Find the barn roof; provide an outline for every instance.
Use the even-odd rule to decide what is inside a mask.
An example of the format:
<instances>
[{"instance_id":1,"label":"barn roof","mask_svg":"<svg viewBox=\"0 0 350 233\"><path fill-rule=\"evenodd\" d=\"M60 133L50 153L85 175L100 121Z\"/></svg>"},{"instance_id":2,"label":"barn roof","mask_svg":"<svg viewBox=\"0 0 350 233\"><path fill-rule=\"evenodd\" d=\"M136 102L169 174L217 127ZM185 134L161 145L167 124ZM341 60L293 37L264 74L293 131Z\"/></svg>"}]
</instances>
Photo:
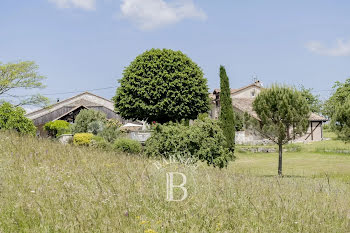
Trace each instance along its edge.
<instances>
[{"instance_id":1,"label":"barn roof","mask_svg":"<svg viewBox=\"0 0 350 233\"><path fill-rule=\"evenodd\" d=\"M56 103L50 106L30 113L26 114L26 117L33 120L66 106L73 107L84 106L88 107L93 106L102 106L112 111L114 111L114 103L111 101L102 97L93 94L88 92L83 92L85 93L82 93L62 101Z\"/></svg>"}]
</instances>

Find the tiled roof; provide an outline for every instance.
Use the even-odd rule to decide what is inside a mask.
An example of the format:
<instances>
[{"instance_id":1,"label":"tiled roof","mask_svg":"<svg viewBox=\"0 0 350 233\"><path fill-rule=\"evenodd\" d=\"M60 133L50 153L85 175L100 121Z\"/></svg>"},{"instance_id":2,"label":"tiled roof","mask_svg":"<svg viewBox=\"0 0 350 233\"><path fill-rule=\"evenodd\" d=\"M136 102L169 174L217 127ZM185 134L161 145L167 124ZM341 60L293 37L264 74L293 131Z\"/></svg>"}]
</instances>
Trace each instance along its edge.
<instances>
[{"instance_id":1,"label":"tiled roof","mask_svg":"<svg viewBox=\"0 0 350 233\"><path fill-rule=\"evenodd\" d=\"M232 103L235 108L243 112L246 112L254 118L259 120L259 118L255 111L253 109L253 104L254 98L233 98L233 99ZM327 121L327 119L315 113L311 113L309 119L309 121Z\"/></svg>"},{"instance_id":2,"label":"tiled roof","mask_svg":"<svg viewBox=\"0 0 350 233\"><path fill-rule=\"evenodd\" d=\"M233 94L242 90L246 89L250 87L255 87L253 86L257 87L262 88L262 85L260 81L257 81L251 84L238 89L232 89L231 88L230 93ZM220 93L220 89L214 89L213 94Z\"/></svg>"},{"instance_id":3,"label":"tiled roof","mask_svg":"<svg viewBox=\"0 0 350 233\"><path fill-rule=\"evenodd\" d=\"M259 118L256 113L253 109L253 104L254 98L233 98L232 103L235 108L243 112L246 112L253 117L259 120Z\"/></svg>"},{"instance_id":4,"label":"tiled roof","mask_svg":"<svg viewBox=\"0 0 350 233\"><path fill-rule=\"evenodd\" d=\"M310 117L309 118L310 121L327 121L327 119L326 118L319 115L315 113L311 113Z\"/></svg>"}]
</instances>

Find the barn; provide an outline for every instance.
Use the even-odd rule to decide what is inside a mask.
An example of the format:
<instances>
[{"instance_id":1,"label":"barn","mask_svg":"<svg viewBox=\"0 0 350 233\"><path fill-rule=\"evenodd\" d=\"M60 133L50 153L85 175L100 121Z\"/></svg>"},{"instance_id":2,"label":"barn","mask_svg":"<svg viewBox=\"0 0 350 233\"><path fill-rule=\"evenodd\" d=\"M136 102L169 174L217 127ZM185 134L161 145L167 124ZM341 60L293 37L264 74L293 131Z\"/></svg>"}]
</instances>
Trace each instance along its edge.
<instances>
[{"instance_id":1,"label":"barn","mask_svg":"<svg viewBox=\"0 0 350 233\"><path fill-rule=\"evenodd\" d=\"M56 103L48 107L26 114L26 117L32 120L34 124L38 129L38 134L42 136L47 135L43 127L46 123L51 121L58 120L64 120L70 123L74 123L76 117L82 109L91 109L99 111L105 113L108 119L115 119L119 120L123 124L129 122L121 118L114 110L114 104L112 101L88 92L85 92L64 100Z\"/></svg>"},{"instance_id":2,"label":"barn","mask_svg":"<svg viewBox=\"0 0 350 233\"><path fill-rule=\"evenodd\" d=\"M247 86L237 89L231 89L231 94L232 102L235 112L240 113L248 113L252 117L259 119L257 115L253 110L252 104L256 96L259 94L263 87L260 81L255 81L255 82ZM298 142L319 141L323 140L323 125L327 120L327 119L315 113L310 113L309 122L309 126L306 134L300 137L295 139L294 142ZM262 138L257 132L249 131L241 131L236 133L236 144L258 144L266 141L267 139ZM220 110L220 89L216 89L210 94L211 104L211 109L210 114L213 119L218 119Z\"/></svg>"}]
</instances>

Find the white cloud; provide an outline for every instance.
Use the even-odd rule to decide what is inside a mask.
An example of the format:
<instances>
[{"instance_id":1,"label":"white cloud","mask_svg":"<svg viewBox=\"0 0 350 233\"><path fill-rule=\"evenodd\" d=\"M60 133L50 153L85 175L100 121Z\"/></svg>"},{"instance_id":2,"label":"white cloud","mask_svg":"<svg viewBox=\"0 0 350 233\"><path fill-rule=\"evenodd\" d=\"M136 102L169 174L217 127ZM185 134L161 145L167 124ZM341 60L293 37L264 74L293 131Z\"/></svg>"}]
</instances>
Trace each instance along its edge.
<instances>
[{"instance_id":1,"label":"white cloud","mask_svg":"<svg viewBox=\"0 0 350 233\"><path fill-rule=\"evenodd\" d=\"M80 8L86 10L95 10L96 0L49 0L49 2L55 3L57 7L62 8Z\"/></svg>"},{"instance_id":2,"label":"white cloud","mask_svg":"<svg viewBox=\"0 0 350 233\"><path fill-rule=\"evenodd\" d=\"M350 40L346 41L342 39L338 39L333 47L328 47L318 41L312 41L306 44L306 48L313 52L317 54L329 56L350 56Z\"/></svg>"},{"instance_id":3,"label":"white cloud","mask_svg":"<svg viewBox=\"0 0 350 233\"><path fill-rule=\"evenodd\" d=\"M171 2L167 2L164 0L122 0L121 9L122 16L134 22L137 26L143 30L150 30L168 25L177 23L184 19L194 19L205 20L207 17L203 10L196 7L192 0L172 0Z\"/></svg>"}]
</instances>

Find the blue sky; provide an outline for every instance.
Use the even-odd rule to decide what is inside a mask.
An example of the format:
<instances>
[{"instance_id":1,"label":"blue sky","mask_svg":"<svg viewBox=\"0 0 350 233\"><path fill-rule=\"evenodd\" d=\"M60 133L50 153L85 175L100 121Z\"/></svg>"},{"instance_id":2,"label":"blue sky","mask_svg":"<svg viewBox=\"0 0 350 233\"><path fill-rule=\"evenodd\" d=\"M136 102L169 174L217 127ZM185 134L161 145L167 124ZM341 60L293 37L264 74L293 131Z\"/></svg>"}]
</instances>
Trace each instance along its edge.
<instances>
[{"instance_id":1,"label":"blue sky","mask_svg":"<svg viewBox=\"0 0 350 233\"><path fill-rule=\"evenodd\" d=\"M325 98L335 81L343 81L350 76L350 1L307 0L279 1L266 0L262 1L202 0L40 0L2 0L0 4L0 62L4 63L22 60L34 60L40 67L40 72L49 78L45 81L47 88L39 91L52 99L69 97L77 93L61 94L56 93L75 92L117 86L117 79L122 77L123 69L139 54L150 48L168 48L182 51L194 60L203 69L211 90L219 86L218 68L220 64L226 66L232 89L251 83L255 74L266 86L275 82L295 85L303 84ZM94 91L92 92L110 99L115 93L115 88Z\"/></svg>"}]
</instances>

